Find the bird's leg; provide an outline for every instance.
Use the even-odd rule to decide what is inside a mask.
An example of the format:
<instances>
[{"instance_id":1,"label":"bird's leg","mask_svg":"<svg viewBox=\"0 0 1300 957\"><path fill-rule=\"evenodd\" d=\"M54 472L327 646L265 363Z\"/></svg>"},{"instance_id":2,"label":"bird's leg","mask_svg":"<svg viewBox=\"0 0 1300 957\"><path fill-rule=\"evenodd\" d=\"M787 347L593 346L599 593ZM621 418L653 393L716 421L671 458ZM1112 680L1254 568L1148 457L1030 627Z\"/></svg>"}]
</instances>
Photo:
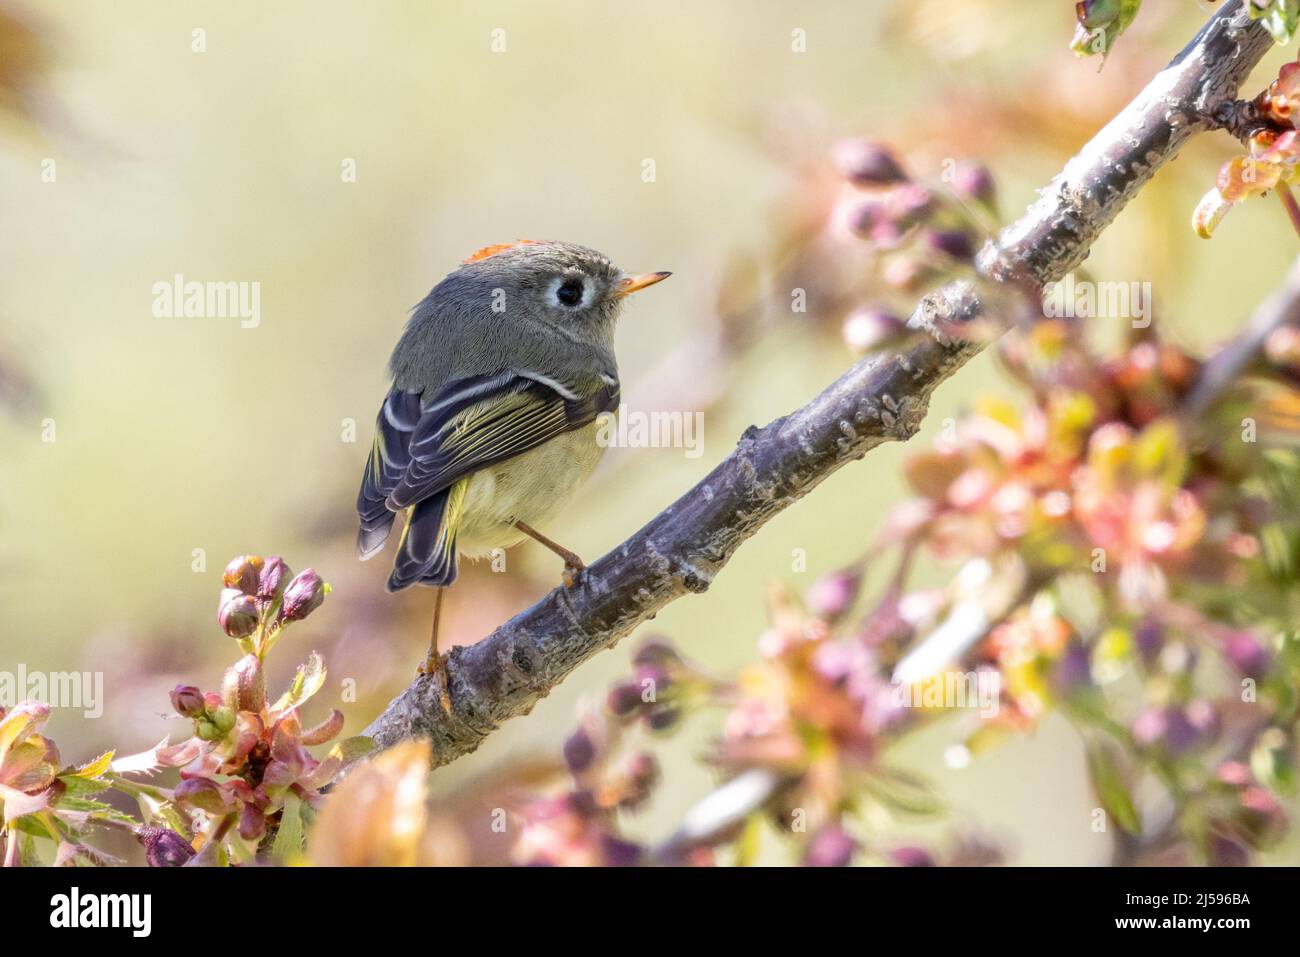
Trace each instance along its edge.
<instances>
[{"instance_id":1,"label":"bird's leg","mask_svg":"<svg viewBox=\"0 0 1300 957\"><path fill-rule=\"evenodd\" d=\"M430 675L435 683L440 703L446 713L451 714L451 704L447 666L447 657L438 650L438 637L444 588L438 587L435 592L434 614L432 623L429 649L424 662L417 671L417 675Z\"/></svg>"},{"instance_id":2,"label":"bird's leg","mask_svg":"<svg viewBox=\"0 0 1300 957\"><path fill-rule=\"evenodd\" d=\"M563 580L566 587L571 587L575 584L577 576L586 566L577 554L561 546L557 543L533 529L522 521L514 522L516 528L562 558L565 564Z\"/></svg>"}]
</instances>

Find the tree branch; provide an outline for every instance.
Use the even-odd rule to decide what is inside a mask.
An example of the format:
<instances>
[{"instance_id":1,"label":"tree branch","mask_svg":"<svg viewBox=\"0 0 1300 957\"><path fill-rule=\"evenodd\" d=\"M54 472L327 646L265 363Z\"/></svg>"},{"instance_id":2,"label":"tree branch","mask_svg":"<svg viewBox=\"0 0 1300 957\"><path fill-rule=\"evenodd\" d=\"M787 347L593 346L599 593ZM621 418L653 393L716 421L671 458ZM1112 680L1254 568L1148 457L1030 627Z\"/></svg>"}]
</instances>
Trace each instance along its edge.
<instances>
[{"instance_id":1,"label":"tree branch","mask_svg":"<svg viewBox=\"0 0 1300 957\"><path fill-rule=\"evenodd\" d=\"M963 661L973 645L1026 604L1056 577L1027 576L1011 596L987 587L987 581L981 576L936 628L915 642L895 667L890 681L907 686ZM783 791L795 785L796 781L756 767L718 786L688 810L680 826L652 852L658 863L680 863L695 847L710 846L736 832L749 816L769 807ZM1296 260L1281 285L1261 302L1239 333L1204 364L1194 385L1181 404L1178 414L1183 423L1192 423L1247 369L1259 354L1270 331L1283 325L1300 323L1300 259ZM1110 866L1131 866L1177 837L1176 819L1169 820L1153 836L1129 835L1120 828L1115 839ZM1255 740L1255 732L1238 736L1237 758ZM961 574L983 559L974 559L964 564Z\"/></svg>"},{"instance_id":2,"label":"tree branch","mask_svg":"<svg viewBox=\"0 0 1300 957\"><path fill-rule=\"evenodd\" d=\"M1300 325L1300 259L1296 260L1280 287L1271 294L1257 307L1243 331L1204 364L1182 408L1183 419L1190 421L1200 416L1227 387L1249 369L1261 353L1270 334L1283 325Z\"/></svg>"},{"instance_id":3,"label":"tree branch","mask_svg":"<svg viewBox=\"0 0 1300 957\"><path fill-rule=\"evenodd\" d=\"M431 738L435 764L445 764L471 751L504 720L526 713L582 662L613 645L676 598L705 591L738 547L775 515L805 495L836 470L887 440L905 440L917 432L934 389L981 348L963 329L993 310L971 282L954 282L921 300L909 323L916 334L898 350L862 359L807 405L761 429L748 428L734 451L699 483L621 545L587 568L573 589L557 589L475 645L453 649L448 662L451 711L444 711L434 681L418 677L365 732L383 748L415 735ZM1228 0L1178 56L1066 166L1029 210L980 255L983 275L1016 286L1057 281L1084 259L1093 241L1144 184L1194 134L1211 127L1214 110L1235 98L1238 86L1273 43L1265 30L1248 19L1241 0Z\"/></svg>"}]
</instances>

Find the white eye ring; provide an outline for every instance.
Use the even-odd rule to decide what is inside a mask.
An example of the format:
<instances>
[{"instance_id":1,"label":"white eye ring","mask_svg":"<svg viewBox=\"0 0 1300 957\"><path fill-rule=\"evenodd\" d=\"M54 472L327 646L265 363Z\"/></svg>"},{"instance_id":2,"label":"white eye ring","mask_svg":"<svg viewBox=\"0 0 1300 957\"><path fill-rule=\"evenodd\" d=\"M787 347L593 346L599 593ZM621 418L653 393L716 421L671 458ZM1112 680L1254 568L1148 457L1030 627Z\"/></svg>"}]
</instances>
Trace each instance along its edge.
<instances>
[{"instance_id":1,"label":"white eye ring","mask_svg":"<svg viewBox=\"0 0 1300 957\"><path fill-rule=\"evenodd\" d=\"M593 297L593 286L587 277L571 274L559 275L552 281L548 289L547 298L550 304L557 308L569 310L585 308L591 304ZM560 297L560 289L570 287L577 283L581 284L582 291L580 300L573 302L565 302Z\"/></svg>"}]
</instances>

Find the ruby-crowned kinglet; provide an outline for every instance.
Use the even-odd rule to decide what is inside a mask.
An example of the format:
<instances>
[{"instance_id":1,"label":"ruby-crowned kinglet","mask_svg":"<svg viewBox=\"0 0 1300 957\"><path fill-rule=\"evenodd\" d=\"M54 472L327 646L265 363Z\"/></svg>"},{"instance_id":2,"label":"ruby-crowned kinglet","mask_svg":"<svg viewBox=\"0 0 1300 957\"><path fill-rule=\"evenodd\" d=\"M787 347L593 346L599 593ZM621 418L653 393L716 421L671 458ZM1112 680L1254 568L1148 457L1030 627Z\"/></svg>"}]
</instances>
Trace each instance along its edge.
<instances>
[{"instance_id":1,"label":"ruby-crowned kinglet","mask_svg":"<svg viewBox=\"0 0 1300 957\"><path fill-rule=\"evenodd\" d=\"M389 362L394 382L378 416L376 434L358 498L360 557L369 558L383 546L399 513L405 514L388 590L396 591L414 583L444 587L456 579L458 554L479 557L532 536L565 558L570 573L582 567L577 557L534 531L552 518L593 471L604 451L597 441L597 415L617 409L620 385L613 349L614 324L626 296L668 277L668 272L626 275L598 251L567 243L526 241L485 247L442 280L414 310Z\"/></svg>"}]
</instances>

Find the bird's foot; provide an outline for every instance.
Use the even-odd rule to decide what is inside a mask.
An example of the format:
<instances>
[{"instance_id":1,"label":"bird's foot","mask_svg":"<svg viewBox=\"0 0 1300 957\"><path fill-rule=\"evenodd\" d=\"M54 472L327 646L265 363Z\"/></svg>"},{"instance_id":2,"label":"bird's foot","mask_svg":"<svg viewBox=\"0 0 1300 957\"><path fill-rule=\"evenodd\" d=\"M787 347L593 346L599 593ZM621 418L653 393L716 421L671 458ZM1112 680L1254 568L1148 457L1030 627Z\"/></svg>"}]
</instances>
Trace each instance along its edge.
<instances>
[{"instance_id":1,"label":"bird's foot","mask_svg":"<svg viewBox=\"0 0 1300 957\"><path fill-rule=\"evenodd\" d=\"M585 564L577 554L563 547L553 540L538 532L522 521L514 521L515 527L563 559L565 567L562 577L563 584L570 589L575 585L581 572L586 568Z\"/></svg>"},{"instance_id":2,"label":"bird's foot","mask_svg":"<svg viewBox=\"0 0 1300 957\"><path fill-rule=\"evenodd\" d=\"M566 588L572 588L577 582L579 575L585 570L586 566L576 554L570 553L565 560L565 566L562 575L562 581Z\"/></svg>"},{"instance_id":3,"label":"bird's foot","mask_svg":"<svg viewBox=\"0 0 1300 957\"><path fill-rule=\"evenodd\" d=\"M448 656L431 647L424 661L417 670L417 676L428 676L432 678L439 701L444 711L450 716L452 710L449 675L447 666Z\"/></svg>"}]
</instances>

